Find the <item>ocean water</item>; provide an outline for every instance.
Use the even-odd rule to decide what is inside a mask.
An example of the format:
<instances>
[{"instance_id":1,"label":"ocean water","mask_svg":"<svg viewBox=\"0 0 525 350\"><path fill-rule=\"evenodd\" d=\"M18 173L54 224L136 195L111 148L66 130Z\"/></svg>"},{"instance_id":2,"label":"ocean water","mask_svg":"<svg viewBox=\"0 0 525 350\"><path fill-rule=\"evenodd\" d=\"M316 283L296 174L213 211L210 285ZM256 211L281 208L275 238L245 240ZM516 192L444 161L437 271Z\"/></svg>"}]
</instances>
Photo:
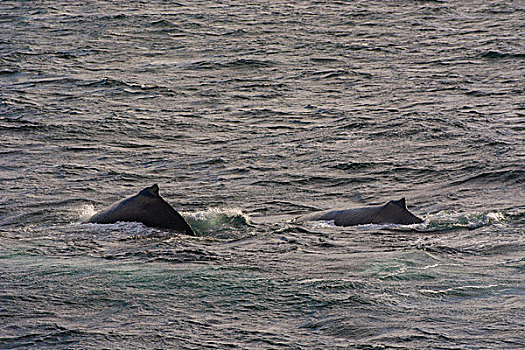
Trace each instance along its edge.
<instances>
[{"instance_id":1,"label":"ocean water","mask_svg":"<svg viewBox=\"0 0 525 350\"><path fill-rule=\"evenodd\" d=\"M525 349L525 4L521 1L165 1L0 1L0 349L126 349ZM197 233L195 238L128 223L101 225L80 223L100 208L158 182L162 196L183 214ZM371 225L343 228L327 223L296 223L294 217L317 210L375 205L406 196L409 209L426 221L412 226Z\"/></svg>"}]
</instances>

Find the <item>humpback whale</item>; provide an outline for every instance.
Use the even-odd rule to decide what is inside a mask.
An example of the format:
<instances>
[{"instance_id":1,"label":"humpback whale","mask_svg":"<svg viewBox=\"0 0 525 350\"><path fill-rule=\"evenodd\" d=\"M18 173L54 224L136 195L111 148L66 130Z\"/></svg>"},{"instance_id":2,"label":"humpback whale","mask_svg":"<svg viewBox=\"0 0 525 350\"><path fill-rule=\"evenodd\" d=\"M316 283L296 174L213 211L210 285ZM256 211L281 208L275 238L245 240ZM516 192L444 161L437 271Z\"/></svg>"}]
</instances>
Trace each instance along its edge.
<instances>
[{"instance_id":1,"label":"humpback whale","mask_svg":"<svg viewBox=\"0 0 525 350\"><path fill-rule=\"evenodd\" d=\"M93 215L90 219L87 220L83 223L90 223L107 224L119 222L140 222L146 226L150 227L173 230L190 235L196 235L182 216L169 204L160 196L158 184L153 185L145 188L135 195L117 202Z\"/></svg>"},{"instance_id":2,"label":"humpback whale","mask_svg":"<svg viewBox=\"0 0 525 350\"><path fill-rule=\"evenodd\" d=\"M407 210L405 197L398 200L392 200L381 206L367 207L354 209L340 210L329 210L307 214L298 218L297 221L333 221L336 226L349 226L369 224L401 224L405 225L410 224L421 223L424 221Z\"/></svg>"}]
</instances>

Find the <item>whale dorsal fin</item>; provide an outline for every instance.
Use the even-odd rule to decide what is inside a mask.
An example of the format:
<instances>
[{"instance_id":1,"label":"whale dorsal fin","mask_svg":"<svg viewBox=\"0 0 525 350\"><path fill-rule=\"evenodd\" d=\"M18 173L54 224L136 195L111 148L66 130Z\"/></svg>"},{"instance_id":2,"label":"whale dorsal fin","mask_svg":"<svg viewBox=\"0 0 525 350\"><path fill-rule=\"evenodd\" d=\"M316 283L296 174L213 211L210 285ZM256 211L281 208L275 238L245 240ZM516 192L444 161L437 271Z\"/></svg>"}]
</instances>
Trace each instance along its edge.
<instances>
[{"instance_id":1,"label":"whale dorsal fin","mask_svg":"<svg viewBox=\"0 0 525 350\"><path fill-rule=\"evenodd\" d=\"M159 188L158 184L155 184L150 187L150 191L156 195L154 196L159 196ZM404 201L404 198L403 199Z\"/></svg>"},{"instance_id":2,"label":"whale dorsal fin","mask_svg":"<svg viewBox=\"0 0 525 350\"><path fill-rule=\"evenodd\" d=\"M155 184L153 185L145 188L139 192L140 194L151 197L158 197L159 195L159 188L157 184Z\"/></svg>"},{"instance_id":3,"label":"whale dorsal fin","mask_svg":"<svg viewBox=\"0 0 525 350\"><path fill-rule=\"evenodd\" d=\"M402 208L406 208L406 200L404 197L398 200L392 200L388 203L391 203L396 205Z\"/></svg>"}]
</instances>

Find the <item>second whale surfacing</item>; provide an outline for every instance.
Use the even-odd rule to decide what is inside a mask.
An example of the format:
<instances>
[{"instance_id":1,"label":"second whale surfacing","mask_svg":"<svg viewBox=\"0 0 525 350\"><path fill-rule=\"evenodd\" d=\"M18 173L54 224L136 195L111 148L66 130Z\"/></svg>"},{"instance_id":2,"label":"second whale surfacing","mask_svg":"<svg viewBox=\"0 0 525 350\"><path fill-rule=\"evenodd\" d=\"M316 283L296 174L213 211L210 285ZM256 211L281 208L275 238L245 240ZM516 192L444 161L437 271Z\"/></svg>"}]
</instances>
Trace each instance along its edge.
<instances>
[{"instance_id":1,"label":"second whale surfacing","mask_svg":"<svg viewBox=\"0 0 525 350\"><path fill-rule=\"evenodd\" d=\"M370 224L400 224L404 225L421 223L424 221L407 210L405 197L399 200L392 200L381 206L368 207L344 210L328 210L304 215L298 218L297 221L334 221L335 226L350 226Z\"/></svg>"},{"instance_id":2,"label":"second whale surfacing","mask_svg":"<svg viewBox=\"0 0 525 350\"><path fill-rule=\"evenodd\" d=\"M109 224L119 222L139 222L149 227L173 230L182 233L194 236L195 234L182 216L168 203L159 195L159 186L156 184L142 190L137 194L117 202L95 214L83 223L88 223Z\"/></svg>"}]
</instances>

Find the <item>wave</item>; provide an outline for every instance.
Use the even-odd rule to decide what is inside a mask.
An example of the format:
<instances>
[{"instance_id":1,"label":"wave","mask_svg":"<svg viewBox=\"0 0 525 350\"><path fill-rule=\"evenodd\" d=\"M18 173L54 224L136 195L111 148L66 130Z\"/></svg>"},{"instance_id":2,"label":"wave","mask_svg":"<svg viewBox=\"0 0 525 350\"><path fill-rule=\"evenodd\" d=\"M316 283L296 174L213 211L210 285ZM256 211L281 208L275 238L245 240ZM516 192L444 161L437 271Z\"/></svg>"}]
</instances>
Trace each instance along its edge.
<instances>
[{"instance_id":1,"label":"wave","mask_svg":"<svg viewBox=\"0 0 525 350\"><path fill-rule=\"evenodd\" d=\"M209 61L208 60L192 62L187 65L188 69L202 70L209 69L234 68L242 69L243 68L264 68L274 66L276 62L268 60L249 59L245 58L241 58L228 61L221 62L217 62Z\"/></svg>"},{"instance_id":2,"label":"wave","mask_svg":"<svg viewBox=\"0 0 525 350\"><path fill-rule=\"evenodd\" d=\"M77 85L83 87L121 87L134 89L141 90L149 90L158 88L157 86L127 82L109 77L106 77L92 81L86 82L77 82Z\"/></svg>"},{"instance_id":3,"label":"wave","mask_svg":"<svg viewBox=\"0 0 525 350\"><path fill-rule=\"evenodd\" d=\"M500 169L502 170L488 171L482 171L474 174L470 174L451 182L451 185L461 185L472 182L478 183L479 182L484 183L489 182L518 183L522 183L525 178L525 171L520 169Z\"/></svg>"},{"instance_id":4,"label":"wave","mask_svg":"<svg viewBox=\"0 0 525 350\"><path fill-rule=\"evenodd\" d=\"M513 58L524 59L525 57L525 53L509 53L490 50L478 55L482 58L493 59Z\"/></svg>"},{"instance_id":5,"label":"wave","mask_svg":"<svg viewBox=\"0 0 525 350\"><path fill-rule=\"evenodd\" d=\"M420 224L408 225L383 225L383 228L388 230L403 231L428 232L444 232L465 229L472 230L487 226L508 222L512 222L513 218L507 213L499 211L477 212L472 212L466 213L456 212L440 211L440 212L423 217L424 222Z\"/></svg>"},{"instance_id":6,"label":"wave","mask_svg":"<svg viewBox=\"0 0 525 350\"><path fill-rule=\"evenodd\" d=\"M478 212L468 213L454 213L443 211L428 217L427 222L423 228L423 231L447 231L459 229L476 229L485 226L491 225L505 221L507 217L504 213L497 211L482 213Z\"/></svg>"},{"instance_id":7,"label":"wave","mask_svg":"<svg viewBox=\"0 0 525 350\"><path fill-rule=\"evenodd\" d=\"M236 208L229 208L225 209L217 208L213 208L204 211L192 212L181 212L181 213L195 232L200 236L214 236L218 238L234 238L241 232L251 224L248 216L241 211L243 210Z\"/></svg>"}]
</instances>

